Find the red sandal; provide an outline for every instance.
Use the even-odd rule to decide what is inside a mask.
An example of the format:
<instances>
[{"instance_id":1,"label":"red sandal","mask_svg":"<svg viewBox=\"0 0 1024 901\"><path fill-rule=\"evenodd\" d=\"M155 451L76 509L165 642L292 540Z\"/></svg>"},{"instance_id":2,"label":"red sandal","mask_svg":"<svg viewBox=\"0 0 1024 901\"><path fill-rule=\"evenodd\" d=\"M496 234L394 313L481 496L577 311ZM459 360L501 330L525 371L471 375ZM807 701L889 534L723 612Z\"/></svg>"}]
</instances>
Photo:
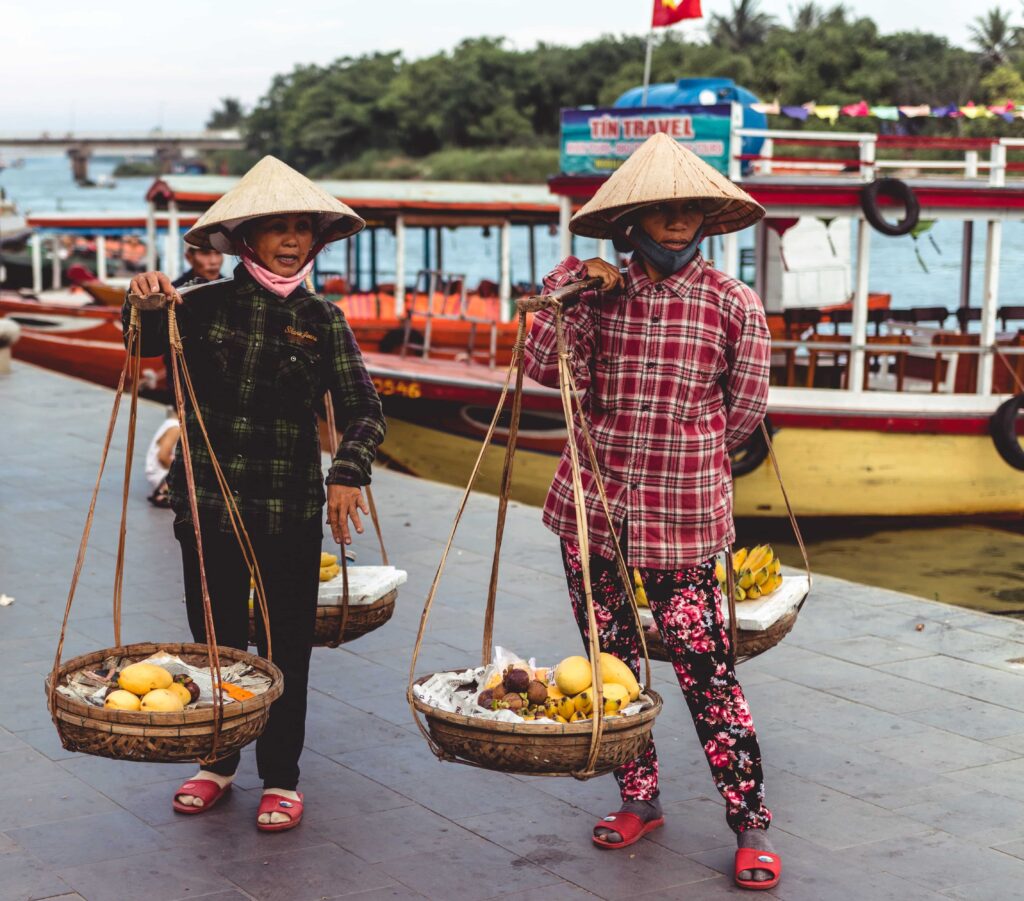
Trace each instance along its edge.
<instances>
[{"instance_id":1,"label":"red sandal","mask_svg":"<svg viewBox=\"0 0 1024 901\"><path fill-rule=\"evenodd\" d=\"M176 812L188 815L193 815L205 812L217 803L227 792L231 787L231 782L222 787L212 780L208 779L192 779L183 783L176 792L172 804L173 808ZM200 798L203 802L203 806L186 805L178 801L178 797L185 794Z\"/></svg>"},{"instance_id":2,"label":"red sandal","mask_svg":"<svg viewBox=\"0 0 1024 901\"><path fill-rule=\"evenodd\" d=\"M600 847L608 849L620 849L631 845L640 840L643 836L664 824L664 816L646 822L636 814L621 811L616 813L610 814L598 822L594 828L607 828L619 834L622 840L618 842L607 841L602 837L595 834L592 837L593 842Z\"/></svg>"},{"instance_id":3,"label":"red sandal","mask_svg":"<svg viewBox=\"0 0 1024 901\"><path fill-rule=\"evenodd\" d=\"M780 880L782 867L781 860L778 854L753 848L740 848L736 850L734 870L734 878L737 885L744 889L756 891L768 890L777 886ZM742 871L766 870L772 873L772 879L765 881L741 880L739 875Z\"/></svg>"},{"instance_id":4,"label":"red sandal","mask_svg":"<svg viewBox=\"0 0 1024 901\"><path fill-rule=\"evenodd\" d=\"M262 796L257 815L257 827L260 831L269 832L285 831L295 827L301 822L304 807L302 793L297 793L300 799L296 801L274 793L266 793ZM291 817L287 821L279 823L260 823L258 818L263 814L281 813Z\"/></svg>"}]
</instances>

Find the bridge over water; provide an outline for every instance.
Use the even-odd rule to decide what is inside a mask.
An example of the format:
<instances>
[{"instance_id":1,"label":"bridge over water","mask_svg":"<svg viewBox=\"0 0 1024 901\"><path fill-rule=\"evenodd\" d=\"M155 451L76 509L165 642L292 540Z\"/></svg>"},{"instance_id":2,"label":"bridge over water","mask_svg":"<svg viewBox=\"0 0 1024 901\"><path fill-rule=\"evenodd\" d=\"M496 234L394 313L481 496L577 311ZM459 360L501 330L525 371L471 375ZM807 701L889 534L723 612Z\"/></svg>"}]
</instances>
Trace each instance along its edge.
<instances>
[{"instance_id":1,"label":"bridge over water","mask_svg":"<svg viewBox=\"0 0 1024 901\"><path fill-rule=\"evenodd\" d=\"M120 132L12 133L0 132L0 147L64 149L71 162L73 178L78 182L88 179L88 160L96 153L152 153L156 158L163 173L170 172L175 164L187 155L198 151L240 149L246 145L238 130L227 130L184 132L166 132L158 130L146 132Z\"/></svg>"}]
</instances>

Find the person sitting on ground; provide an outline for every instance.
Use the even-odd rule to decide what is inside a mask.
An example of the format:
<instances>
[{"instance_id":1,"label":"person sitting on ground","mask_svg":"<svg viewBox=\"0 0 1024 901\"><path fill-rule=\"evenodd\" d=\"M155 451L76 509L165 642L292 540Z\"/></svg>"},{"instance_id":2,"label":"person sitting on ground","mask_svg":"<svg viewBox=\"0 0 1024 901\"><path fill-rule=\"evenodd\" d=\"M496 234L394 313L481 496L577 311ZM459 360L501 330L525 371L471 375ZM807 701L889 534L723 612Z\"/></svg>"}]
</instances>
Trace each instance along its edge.
<instances>
[{"instance_id":1,"label":"person sitting on ground","mask_svg":"<svg viewBox=\"0 0 1024 901\"><path fill-rule=\"evenodd\" d=\"M600 278L600 289L586 293L564 313L564 332L577 385L586 392L585 412L615 528L609 529L595 476L585 465L581 474L592 549L588 561L602 649L622 659L639 677L640 637L615 560L617 541L630 569L637 568L718 789L726 802L726 820L737 837L734 879L743 889L764 890L777 884L782 867L766 836L772 816L766 805L760 751L750 711L735 672L735 655L723 617L714 559L735 540L729 454L757 429L767 409L771 339L760 299L745 284L714 269L698 252L702 237L737 231L763 218L764 208L705 162L662 133L648 139L572 218L569 229L581 236L611 239L634 254L625 275L604 260L567 258L545 280L546 293L586 278ZM653 741L638 757L615 770L623 806L594 826L592 841L604 849L624 849L664 822L659 797L658 759ZM589 629L569 447L562 456L544 508L544 523L559 536L570 597L585 645ZM559 358L553 309L536 313L526 347L526 374L543 384L557 387ZM577 424L577 445L587 446Z\"/></svg>"},{"instance_id":2,"label":"person sitting on ground","mask_svg":"<svg viewBox=\"0 0 1024 901\"><path fill-rule=\"evenodd\" d=\"M153 490L147 500L156 507L167 508L171 506L168 492L167 477L175 453L175 449L180 435L180 425L174 408L168 408L165 420L158 428L147 451L145 463L145 476Z\"/></svg>"}]
</instances>

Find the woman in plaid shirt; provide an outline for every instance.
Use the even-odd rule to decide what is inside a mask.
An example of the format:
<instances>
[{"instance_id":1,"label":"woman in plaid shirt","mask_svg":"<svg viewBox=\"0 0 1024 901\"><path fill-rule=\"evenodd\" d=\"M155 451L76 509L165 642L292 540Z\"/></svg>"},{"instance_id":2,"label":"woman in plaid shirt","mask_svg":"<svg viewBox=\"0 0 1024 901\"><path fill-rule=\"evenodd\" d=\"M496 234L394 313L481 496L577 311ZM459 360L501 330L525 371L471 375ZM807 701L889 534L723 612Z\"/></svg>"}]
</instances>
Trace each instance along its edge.
<instances>
[{"instance_id":1,"label":"woman in plaid shirt","mask_svg":"<svg viewBox=\"0 0 1024 901\"><path fill-rule=\"evenodd\" d=\"M583 453L581 467L591 546L590 568L601 647L628 663L639 676L640 641L614 558L617 536L630 567L637 567L718 788L726 802L727 823L738 835L736 883L751 889L775 886L781 866L765 835L772 816L765 804L760 752L747 703L737 679L714 568L715 555L735 540L729 454L759 426L767 407L770 337L760 300L746 285L712 268L697 251L703 237L737 230L758 221L765 212L755 201L678 143L660 134L640 147L571 221L573 233L612 239L634 256L625 274L602 260L565 259L544 281L547 291L590 277L601 278L601 287L564 312L565 333L617 535L611 534L602 509L596 479ZM594 842L605 848L624 848L663 823L659 798L657 754L653 742L641 756L615 771L624 805L594 828ZM574 611L585 642L588 628L568 449L562 457L544 508L544 523L561 538L563 560ZM559 383L553 311L537 313L526 348L527 374L550 387ZM577 444L586 446L577 423Z\"/></svg>"},{"instance_id":2,"label":"woman in plaid shirt","mask_svg":"<svg viewBox=\"0 0 1024 901\"><path fill-rule=\"evenodd\" d=\"M305 289L305 280L321 247L361 230L363 219L282 162L267 156L202 216L185 238L188 243L242 257L232 277L176 291L164 273L148 272L133 278L131 294L163 293L174 297L184 353L206 429L253 544L268 602L274 662L284 673L284 693L272 706L266 729L256 742L257 765L264 788L256 823L261 831L283 831L299 824L304 802L297 788L305 722L308 674L316 614L324 503L335 541L350 543L350 526L362 532L360 513L368 512L360 487L369 484L371 466L385 429L380 402L343 312ZM218 645L244 649L248 646L250 572L242 556L194 410L188 405L184 424L189 438L205 569ZM174 531L181 547L189 624L196 642L206 642L197 543L190 512L183 457L177 454L168 478L170 499L177 515ZM181 814L198 814L209 810L229 788L240 760L237 753L205 766L175 792L173 808ZM324 485L316 414L329 390L342 438ZM156 355L168 349L167 317L163 311L142 312L142 355ZM267 655L267 643L262 616L255 617L258 653Z\"/></svg>"}]
</instances>

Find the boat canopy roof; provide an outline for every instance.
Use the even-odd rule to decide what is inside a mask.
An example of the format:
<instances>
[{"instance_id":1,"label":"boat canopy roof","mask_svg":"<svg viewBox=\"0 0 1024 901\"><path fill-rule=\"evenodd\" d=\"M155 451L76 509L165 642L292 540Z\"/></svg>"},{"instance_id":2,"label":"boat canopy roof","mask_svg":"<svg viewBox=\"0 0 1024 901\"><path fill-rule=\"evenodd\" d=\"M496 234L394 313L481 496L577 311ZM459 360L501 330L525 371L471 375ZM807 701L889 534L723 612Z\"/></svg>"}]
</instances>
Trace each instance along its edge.
<instances>
[{"instance_id":1,"label":"boat canopy roof","mask_svg":"<svg viewBox=\"0 0 1024 901\"><path fill-rule=\"evenodd\" d=\"M27 227L41 232L87 236L104 235L133 235L142 236L146 235L147 221L146 213L129 211L117 212L102 211L90 212L45 212L27 215L24 220ZM179 228L189 227L198 219L198 215L186 213L179 216ZM164 213L157 213L156 222L158 231L167 230L168 216Z\"/></svg>"},{"instance_id":2,"label":"boat canopy roof","mask_svg":"<svg viewBox=\"0 0 1024 901\"><path fill-rule=\"evenodd\" d=\"M397 216L402 216L407 226L499 225L506 219L518 224L549 224L558 222L558 202L546 185L428 181L327 180L316 182L324 190L348 204L372 225L392 225ZM148 190L146 198L163 210L173 201L180 210L204 211L240 180L234 177L198 175L168 175L157 179Z\"/></svg>"}]
</instances>

